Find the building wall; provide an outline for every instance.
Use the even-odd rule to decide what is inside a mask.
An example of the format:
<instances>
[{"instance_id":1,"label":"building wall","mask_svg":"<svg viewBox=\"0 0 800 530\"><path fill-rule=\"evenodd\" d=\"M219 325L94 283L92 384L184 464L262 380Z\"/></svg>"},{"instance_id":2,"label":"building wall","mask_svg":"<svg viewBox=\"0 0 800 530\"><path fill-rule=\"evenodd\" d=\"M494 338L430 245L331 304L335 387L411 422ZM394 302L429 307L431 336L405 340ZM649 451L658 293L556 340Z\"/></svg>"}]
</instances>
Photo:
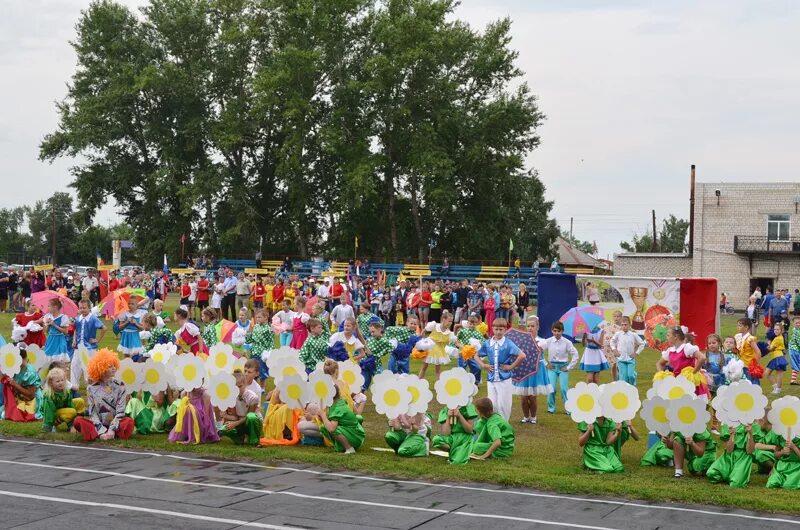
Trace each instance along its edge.
<instances>
[{"instance_id":1,"label":"building wall","mask_svg":"<svg viewBox=\"0 0 800 530\"><path fill-rule=\"evenodd\" d=\"M678 254L673 255L665 254L631 254L617 254L614 264L614 275L619 276L676 278L692 276L693 259L687 256Z\"/></svg>"}]
</instances>

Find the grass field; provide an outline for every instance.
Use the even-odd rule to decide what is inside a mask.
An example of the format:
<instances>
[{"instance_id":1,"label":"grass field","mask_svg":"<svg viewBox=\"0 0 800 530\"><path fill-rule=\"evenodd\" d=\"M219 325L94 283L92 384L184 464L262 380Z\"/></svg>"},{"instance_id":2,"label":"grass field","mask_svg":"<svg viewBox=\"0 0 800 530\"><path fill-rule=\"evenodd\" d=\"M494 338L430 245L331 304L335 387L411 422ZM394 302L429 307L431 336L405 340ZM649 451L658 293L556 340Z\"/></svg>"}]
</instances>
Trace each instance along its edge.
<instances>
[{"instance_id":1,"label":"grass field","mask_svg":"<svg viewBox=\"0 0 800 530\"><path fill-rule=\"evenodd\" d=\"M189 446L168 444L165 435L136 436L126 441L102 442L116 446L155 450L184 451L225 458L263 462L278 460L308 463L339 470L348 470L407 478L449 481L474 481L540 488L565 493L602 495L654 501L674 501L709 504L775 512L800 513L800 496L797 492L765 489L766 476L754 473L750 486L742 490L711 484L704 478L687 476L679 481L672 478L672 470L664 468L641 468L638 461L646 449L647 435L643 421L637 418L633 423L641 436L640 442L629 441L624 447L622 457L626 472L615 475L596 475L583 470L576 426L563 412L563 405L559 402L557 414L547 414L545 398L539 397L538 425L519 424L520 410L516 399L512 422L516 431L516 447L514 456L507 460L471 461L467 466L450 466L444 458L401 459L388 453L373 451L371 447L385 447L386 418L377 415L370 403L365 414L366 442L357 455L347 456L333 453L330 449L310 447L287 447L255 448L235 446L227 439L215 445ZM39 422L23 424L1 421L0 428L1 435L76 442L78 438L67 433L42 434ZM650 386L659 353L647 348L638 361L638 385L642 398ZM725 316L722 322L722 335L734 334L736 317ZM10 315L0 315L0 332L6 337L10 336ZM788 374L785 383L785 394L800 395L800 386L788 387ZM576 370L570 376L571 386L583 379L583 373ZM110 332L101 344L105 347L117 347ZM177 299L168 301L168 310L175 307ZM610 374L604 373L601 382L609 382ZM479 395L486 395L486 389L483 383ZM434 402L430 410L439 408Z\"/></svg>"}]
</instances>

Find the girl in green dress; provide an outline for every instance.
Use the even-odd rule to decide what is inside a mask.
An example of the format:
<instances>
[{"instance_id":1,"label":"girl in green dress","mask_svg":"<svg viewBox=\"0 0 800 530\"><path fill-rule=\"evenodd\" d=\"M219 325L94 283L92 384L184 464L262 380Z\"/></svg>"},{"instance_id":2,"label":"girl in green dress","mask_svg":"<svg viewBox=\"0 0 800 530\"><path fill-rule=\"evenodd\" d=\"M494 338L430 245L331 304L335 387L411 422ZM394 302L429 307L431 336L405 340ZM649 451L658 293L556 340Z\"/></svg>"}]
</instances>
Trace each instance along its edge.
<instances>
[{"instance_id":1,"label":"girl in green dress","mask_svg":"<svg viewBox=\"0 0 800 530\"><path fill-rule=\"evenodd\" d=\"M125 414L134 420L136 434L145 434L169 432L174 427L179 399L170 388L166 390L153 394L145 391L139 392L136 397L131 397L125 407Z\"/></svg>"},{"instance_id":2,"label":"girl in green dress","mask_svg":"<svg viewBox=\"0 0 800 530\"><path fill-rule=\"evenodd\" d=\"M603 473L618 473L623 472L624 468L614 447L621 432L621 426L610 419L600 415L592 425L585 422L578 423L578 428L582 433L578 439L579 446L583 447L583 464L586 469Z\"/></svg>"},{"instance_id":3,"label":"girl in green dress","mask_svg":"<svg viewBox=\"0 0 800 530\"><path fill-rule=\"evenodd\" d=\"M800 436L793 437L793 440L788 442L781 436L776 435L778 440L778 444L781 448L776 454L777 460L773 470L767 482L767 488L778 488L800 490Z\"/></svg>"},{"instance_id":4,"label":"girl in green dress","mask_svg":"<svg viewBox=\"0 0 800 530\"><path fill-rule=\"evenodd\" d=\"M674 463L675 471L674 478L681 478L684 473L684 462L689 472L701 475L705 474L713 462L716 456L717 444L712 438L710 433L707 429L702 433L697 433L687 440L685 436L680 433L672 432L667 436L662 436L660 441L653 445L642 458L640 464L644 466L668 466Z\"/></svg>"},{"instance_id":5,"label":"girl in green dress","mask_svg":"<svg viewBox=\"0 0 800 530\"><path fill-rule=\"evenodd\" d=\"M449 463L462 465L467 463L472 453L473 443L474 419L479 416L473 404L469 404L458 409L450 409L444 408L439 412L438 421L442 426L442 434L433 437L433 447L449 451Z\"/></svg>"},{"instance_id":6,"label":"girl in green dress","mask_svg":"<svg viewBox=\"0 0 800 530\"><path fill-rule=\"evenodd\" d=\"M713 463L707 471L707 476L712 483L719 483L724 482L729 483L731 487L746 487L750 480L755 444L752 425L739 425L731 435L731 428L723 424L720 439L726 443L725 450Z\"/></svg>"},{"instance_id":7,"label":"girl in green dress","mask_svg":"<svg viewBox=\"0 0 800 530\"><path fill-rule=\"evenodd\" d=\"M336 390L333 403L326 413L324 407L320 407L319 416L322 423L320 430L323 436L329 439L333 444L336 451L348 454L354 454L364 443L366 434L362 424L363 418L352 410L345 399L340 396L339 387L335 385Z\"/></svg>"},{"instance_id":8,"label":"girl in green dress","mask_svg":"<svg viewBox=\"0 0 800 530\"><path fill-rule=\"evenodd\" d=\"M494 412L491 400L487 398L481 398L475 401L475 407L480 415L480 419L475 426L477 437L474 443L473 452L477 459L481 459L510 457L513 453L515 440L513 427L498 413Z\"/></svg>"},{"instance_id":9,"label":"girl in green dress","mask_svg":"<svg viewBox=\"0 0 800 530\"><path fill-rule=\"evenodd\" d=\"M429 439L431 427L431 419L426 413L420 413L410 417L406 414L402 414L396 418L390 421L390 429L385 436L385 440L388 446L395 451L398 456L405 457L421 457L428 456L429 446L430 440Z\"/></svg>"}]
</instances>

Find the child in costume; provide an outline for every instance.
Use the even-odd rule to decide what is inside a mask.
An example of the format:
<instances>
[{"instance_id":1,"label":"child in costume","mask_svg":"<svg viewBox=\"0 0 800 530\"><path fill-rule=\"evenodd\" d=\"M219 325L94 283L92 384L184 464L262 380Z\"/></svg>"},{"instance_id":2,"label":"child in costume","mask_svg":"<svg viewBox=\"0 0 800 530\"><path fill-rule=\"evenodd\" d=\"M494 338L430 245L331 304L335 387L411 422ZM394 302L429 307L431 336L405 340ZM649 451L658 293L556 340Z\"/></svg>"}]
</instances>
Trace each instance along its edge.
<instances>
[{"instance_id":1,"label":"child in costume","mask_svg":"<svg viewBox=\"0 0 800 530\"><path fill-rule=\"evenodd\" d=\"M144 350L139 333L143 328L141 324L141 319L143 315L139 314L137 299L131 295L128 302L128 310L120 313L115 320L115 324L119 330L120 340L117 350L127 357L131 357L139 354Z\"/></svg>"},{"instance_id":2,"label":"child in costume","mask_svg":"<svg viewBox=\"0 0 800 530\"><path fill-rule=\"evenodd\" d=\"M316 369L317 365L325 360L328 349L328 342L323 333L324 325L318 320L313 318L306 321L310 334L300 349L299 354L299 359L305 365L307 374Z\"/></svg>"},{"instance_id":3,"label":"child in costume","mask_svg":"<svg viewBox=\"0 0 800 530\"><path fill-rule=\"evenodd\" d=\"M798 385L798 374L800 374L800 316L795 316L792 320L792 327L790 331L788 349L789 347L789 355L791 363L791 374L790 385ZM796 301L800 300L800 296L797 296Z\"/></svg>"},{"instance_id":4,"label":"child in costume","mask_svg":"<svg viewBox=\"0 0 800 530\"><path fill-rule=\"evenodd\" d=\"M47 357L48 364L52 362L70 362L71 358L68 345L68 334L70 322L69 318L62 313L62 304L60 300L56 298L48 301L48 313L42 319L42 324L47 330L47 339L43 348L44 352Z\"/></svg>"},{"instance_id":5,"label":"child in costume","mask_svg":"<svg viewBox=\"0 0 800 530\"><path fill-rule=\"evenodd\" d=\"M388 446L395 451L398 456L405 457L421 457L428 456L430 442L431 420L430 416L424 413L419 413L413 416L402 414L396 418L389 421L390 430L385 435L385 440Z\"/></svg>"},{"instance_id":6,"label":"child in costume","mask_svg":"<svg viewBox=\"0 0 800 530\"><path fill-rule=\"evenodd\" d=\"M608 418L600 416L591 425L581 421L577 427L582 433L578 439L579 446L583 448L583 468L601 473L620 473L624 471L623 465L615 449L616 442L622 431L619 424Z\"/></svg>"},{"instance_id":7,"label":"child in costume","mask_svg":"<svg viewBox=\"0 0 800 530\"><path fill-rule=\"evenodd\" d=\"M731 487L743 488L749 484L754 456L755 442L752 425L740 425L734 428L732 433L729 426L723 424L720 438L725 444L724 451L711 465L707 472L707 477L711 483L729 483Z\"/></svg>"},{"instance_id":8,"label":"child in costume","mask_svg":"<svg viewBox=\"0 0 800 530\"><path fill-rule=\"evenodd\" d=\"M173 443L191 444L214 443L219 441L219 436L215 427L214 411L208 395L202 387L190 391L180 399L177 405L175 426L168 436L168 440Z\"/></svg>"},{"instance_id":9,"label":"child in costume","mask_svg":"<svg viewBox=\"0 0 800 530\"><path fill-rule=\"evenodd\" d=\"M451 327L453 320L452 314L447 311L443 311L440 319L441 323L431 322L425 326L425 331L427 335L435 344L429 351L423 362L419 375L420 379L424 379L429 364L433 365L435 370L437 381L440 375L442 365L450 363L450 358L445 348L450 345L454 345L457 341L456 335L451 331Z\"/></svg>"},{"instance_id":10,"label":"child in costume","mask_svg":"<svg viewBox=\"0 0 800 530\"><path fill-rule=\"evenodd\" d=\"M495 410L507 421L511 416L513 393L512 372L525 359L525 354L510 340L504 337L508 327L506 320L498 318L493 321L493 337L483 343L478 351L479 364L483 370L487 371L487 392Z\"/></svg>"},{"instance_id":11,"label":"child in costume","mask_svg":"<svg viewBox=\"0 0 800 530\"><path fill-rule=\"evenodd\" d=\"M620 380L636 386L637 382L636 360L644 349L646 345L643 339L636 333L631 330L631 322L630 318L626 316L621 318L621 329L614 334L610 342L610 349L614 352L614 356L617 366L617 373Z\"/></svg>"},{"instance_id":12,"label":"child in costume","mask_svg":"<svg viewBox=\"0 0 800 530\"><path fill-rule=\"evenodd\" d=\"M622 331L623 313L618 310L613 313L613 322L608 322L604 321L600 325L603 332L603 350L611 369L612 381L620 380L618 363L617 359L618 353L610 343L617 332Z\"/></svg>"},{"instance_id":13,"label":"child in costume","mask_svg":"<svg viewBox=\"0 0 800 530\"><path fill-rule=\"evenodd\" d=\"M688 373L690 381L700 371L705 361L705 357L695 345L685 342L687 336L684 330L679 327L673 327L668 330L667 335L667 341L671 346L662 353L661 359L657 362L657 367L659 371L664 370L668 364L672 369L673 375L677 377L685 370L684 376ZM694 384L696 385L695 394L707 400L709 396L707 384L693 380Z\"/></svg>"},{"instance_id":14,"label":"child in costume","mask_svg":"<svg viewBox=\"0 0 800 530\"><path fill-rule=\"evenodd\" d=\"M493 327L493 323L495 319L495 314L499 301L499 296L496 295L494 286L490 284L487 286L488 292L483 302L483 308L485 317L484 319L488 329L491 330Z\"/></svg>"},{"instance_id":15,"label":"child in costume","mask_svg":"<svg viewBox=\"0 0 800 530\"><path fill-rule=\"evenodd\" d=\"M783 375L788 365L785 357L784 326L782 322L775 322L774 329L775 336L769 344L769 354L767 357L768 363L764 374L772 384L773 389L771 394L776 395L781 394Z\"/></svg>"},{"instance_id":16,"label":"child in costume","mask_svg":"<svg viewBox=\"0 0 800 530\"><path fill-rule=\"evenodd\" d=\"M332 406L326 411L321 407L319 411L319 418L322 423L321 434L332 442L335 450L347 454L354 454L364 443L366 434L362 424L363 418L352 410L345 399L341 395L337 384Z\"/></svg>"},{"instance_id":17,"label":"child in costume","mask_svg":"<svg viewBox=\"0 0 800 530\"><path fill-rule=\"evenodd\" d=\"M571 341L563 336L564 327L562 322L556 320L551 327L552 336L545 341L544 348L548 353L547 371L552 390L548 396L548 413L556 413L556 388L558 384L563 404L567 402L567 393L569 386L569 372L577 365L578 357L578 352Z\"/></svg>"},{"instance_id":18,"label":"child in costume","mask_svg":"<svg viewBox=\"0 0 800 530\"><path fill-rule=\"evenodd\" d=\"M779 488L796 490L800 490L800 435L794 437L789 441L785 440L782 436L778 436L777 444L781 449L776 454L777 460L775 463L774 468L767 481L766 488Z\"/></svg>"},{"instance_id":19,"label":"child in costume","mask_svg":"<svg viewBox=\"0 0 800 530\"><path fill-rule=\"evenodd\" d=\"M295 308L292 321L292 338L289 345L291 348L300 349L303 345L308 337L309 333L307 323L311 317L308 313L305 312L306 300L303 296L296 298L294 308Z\"/></svg>"},{"instance_id":20,"label":"child in costume","mask_svg":"<svg viewBox=\"0 0 800 530\"><path fill-rule=\"evenodd\" d=\"M599 384L599 377L601 372L609 369L609 364L602 349L603 339L603 331L596 327L593 331L583 334L582 341L585 347L580 364L580 370L586 372L586 382Z\"/></svg>"},{"instance_id":21,"label":"child in costume","mask_svg":"<svg viewBox=\"0 0 800 530\"><path fill-rule=\"evenodd\" d=\"M262 434L259 443L262 446L285 445L296 445L300 440L298 426L300 411L291 409L281 398L279 389L275 388L269 395L269 405L266 410L265 416L263 422Z\"/></svg>"},{"instance_id":22,"label":"child in costume","mask_svg":"<svg viewBox=\"0 0 800 530\"><path fill-rule=\"evenodd\" d=\"M189 320L188 310L182 308L177 308L174 313L174 317L178 327L175 333L177 344L184 352L195 354L203 353L208 350L203 343L200 330L196 325Z\"/></svg>"},{"instance_id":23,"label":"child in costume","mask_svg":"<svg viewBox=\"0 0 800 530\"><path fill-rule=\"evenodd\" d=\"M44 329L41 322L43 315L35 305L29 299L25 301L25 309L23 313L17 313L13 321L13 325L14 329L12 333L13 342L21 342L27 345L34 344L43 349L46 340Z\"/></svg>"},{"instance_id":24,"label":"child in costume","mask_svg":"<svg viewBox=\"0 0 800 530\"><path fill-rule=\"evenodd\" d=\"M74 419L85 410L84 400L80 398L73 399L64 370L56 367L49 370L44 387L42 405L42 432L55 432L58 425L65 424L67 429L71 429Z\"/></svg>"},{"instance_id":25,"label":"child in costume","mask_svg":"<svg viewBox=\"0 0 800 530\"><path fill-rule=\"evenodd\" d=\"M756 382L760 380L760 376L761 368L759 364L761 357L761 352L757 344L757 340L751 333L751 321L745 317L737 321L737 333L735 337L738 355L744 364L745 368L744 372L747 379L752 382ZM755 375L759 375L759 377L754 377L751 371L756 371Z\"/></svg>"},{"instance_id":26,"label":"child in costume","mask_svg":"<svg viewBox=\"0 0 800 530\"><path fill-rule=\"evenodd\" d=\"M329 315L325 309L325 305L321 302L316 302L312 307L311 319L312 317L320 321L323 325L322 335L326 340L330 337L331 333L329 322Z\"/></svg>"},{"instance_id":27,"label":"child in costume","mask_svg":"<svg viewBox=\"0 0 800 530\"><path fill-rule=\"evenodd\" d=\"M442 408L437 419L441 426L441 434L434 436L432 443L435 448L445 450L449 453L448 460L450 464L464 465L468 462L473 448L474 419L478 417L478 413L474 405L471 403L457 409Z\"/></svg>"},{"instance_id":28,"label":"child in costume","mask_svg":"<svg viewBox=\"0 0 800 530\"><path fill-rule=\"evenodd\" d=\"M83 347L89 352L89 359L96 352L99 343L103 338L106 332L106 328L96 315L92 313L90 303L82 300L78 304L79 314L75 320L74 325L74 331L72 341L73 350ZM71 388L76 390L79 388L82 375L87 371L83 364L82 355L74 355L71 362L70 371L70 380Z\"/></svg>"},{"instance_id":29,"label":"child in costume","mask_svg":"<svg viewBox=\"0 0 800 530\"><path fill-rule=\"evenodd\" d=\"M367 337L369 334L369 326L372 321L380 321L383 327L385 324L383 320L371 311L370 303L362 303L358 308L357 325L362 336Z\"/></svg>"},{"instance_id":30,"label":"child in costume","mask_svg":"<svg viewBox=\"0 0 800 530\"><path fill-rule=\"evenodd\" d=\"M0 391L2 395L2 401L3 406L0 410L0 419L22 422L32 421L42 418L43 395L41 387L41 379L35 368L27 362L27 352L21 349L20 354L22 361L19 372L12 378L5 375L0 375Z\"/></svg>"},{"instance_id":31,"label":"child in costume","mask_svg":"<svg viewBox=\"0 0 800 530\"><path fill-rule=\"evenodd\" d=\"M461 327L457 334L457 341L462 348L472 343L474 346L475 340L481 345L485 340L484 336L475 328L481 323L481 316L477 313L471 313L468 317L466 324ZM473 358L465 360L459 354L458 361L458 366L467 369L475 378L476 385L480 384L482 371L477 359Z\"/></svg>"},{"instance_id":32,"label":"child in costume","mask_svg":"<svg viewBox=\"0 0 800 530\"><path fill-rule=\"evenodd\" d=\"M174 335L171 329L164 327L158 327L158 324L156 315L149 313L143 317L142 322L143 329L151 334L144 348L145 353L149 353L156 346L162 344L166 344L174 341Z\"/></svg>"},{"instance_id":33,"label":"child in costume","mask_svg":"<svg viewBox=\"0 0 800 530\"><path fill-rule=\"evenodd\" d=\"M134 420L136 434L164 433L170 430L175 424L175 416L177 412L178 401L173 399L173 392L169 389L155 394L141 390L136 397L131 396L125 408L126 415Z\"/></svg>"},{"instance_id":34,"label":"child in costume","mask_svg":"<svg viewBox=\"0 0 800 530\"><path fill-rule=\"evenodd\" d=\"M284 299L282 303L282 309L276 312L272 319L273 329L279 334L280 344L281 347L288 346L290 345L293 335L292 331L294 318L294 314L291 310L291 301Z\"/></svg>"},{"instance_id":35,"label":"child in costume","mask_svg":"<svg viewBox=\"0 0 800 530\"><path fill-rule=\"evenodd\" d=\"M767 413L771 407L765 408L765 415L753 427L753 437L756 443L753 455L759 473L767 475L771 473L777 458L777 453L780 451L781 441L780 437L772 430L772 427L767 418Z\"/></svg>"},{"instance_id":36,"label":"child in costume","mask_svg":"<svg viewBox=\"0 0 800 530\"><path fill-rule=\"evenodd\" d=\"M375 320L369 324L368 330L370 335L366 341L365 356L359 361L365 380L363 391L365 392L370 387L373 376L382 373L383 369L383 358L391 354L393 350L392 344L383 335L383 322L379 320Z\"/></svg>"},{"instance_id":37,"label":"child in costume","mask_svg":"<svg viewBox=\"0 0 800 530\"><path fill-rule=\"evenodd\" d=\"M229 437L237 444L247 443L249 445L258 445L262 432L262 420L259 410L260 401L258 395L248 389L245 375L240 372L235 372L236 385L239 391L235 406L221 413L220 417L225 426L219 431L220 435Z\"/></svg>"},{"instance_id":38,"label":"child in costume","mask_svg":"<svg viewBox=\"0 0 800 530\"><path fill-rule=\"evenodd\" d=\"M640 466L665 466L674 465L675 470L674 477L681 478L684 473L684 467L693 474L704 475L716 458L717 445L707 429L702 433L695 434L687 440L681 433L671 432L668 436L664 436L645 453L640 462Z\"/></svg>"},{"instance_id":39,"label":"child in costume","mask_svg":"<svg viewBox=\"0 0 800 530\"><path fill-rule=\"evenodd\" d=\"M256 311L255 316L255 325L252 332L247 340L250 347L250 357L259 363L259 376L261 380L262 389L269 375L267 365L265 360L270 352L275 348L275 337L271 326L269 323L269 312L265 307Z\"/></svg>"},{"instance_id":40,"label":"child in costume","mask_svg":"<svg viewBox=\"0 0 800 530\"><path fill-rule=\"evenodd\" d=\"M500 458L512 456L515 442L513 427L498 413L494 412L491 399L486 398L478 398L474 404L480 417L474 428L477 435L472 451L476 458L483 460L490 458Z\"/></svg>"},{"instance_id":41,"label":"child in costume","mask_svg":"<svg viewBox=\"0 0 800 530\"><path fill-rule=\"evenodd\" d=\"M550 395L554 390L550 383L542 348L544 340L538 337L539 325L539 319L534 315L529 315L526 320L526 329L531 337L532 351L528 352L513 373L512 378L515 394L520 396L521 406L523 414L521 423L537 424L538 405L537 400L539 395Z\"/></svg>"},{"instance_id":42,"label":"child in costume","mask_svg":"<svg viewBox=\"0 0 800 530\"><path fill-rule=\"evenodd\" d=\"M96 439L107 440L116 438L127 439L134 433L134 421L125 415L126 398L124 384L113 379L120 364L116 353L107 349L100 349L89 361L88 370L89 378L92 382L87 388L87 409L88 417L78 416L73 423L74 429L82 434L84 441L91 441Z\"/></svg>"},{"instance_id":43,"label":"child in costume","mask_svg":"<svg viewBox=\"0 0 800 530\"><path fill-rule=\"evenodd\" d=\"M722 340L720 336L716 334L710 334L707 338L706 360L703 367L712 378L712 382L709 386L709 390L712 395L715 395L720 386L726 385L726 379L723 370L728 361L727 356L721 351L722 345ZM712 425L717 426L713 417L712 419Z\"/></svg>"},{"instance_id":44,"label":"child in costume","mask_svg":"<svg viewBox=\"0 0 800 530\"><path fill-rule=\"evenodd\" d=\"M218 319L216 310L212 308L206 308L201 311L201 320L204 325L201 336L206 348L209 348L217 344L218 341L216 324Z\"/></svg>"},{"instance_id":45,"label":"child in costume","mask_svg":"<svg viewBox=\"0 0 800 530\"><path fill-rule=\"evenodd\" d=\"M416 335L418 323L416 316L409 316L405 325L390 326L385 329L384 336L391 342L396 342L394 349L390 355L387 365L388 370L394 373L402 374L406 374L410 373L410 356L414 346L420 337Z\"/></svg>"},{"instance_id":46,"label":"child in costume","mask_svg":"<svg viewBox=\"0 0 800 530\"><path fill-rule=\"evenodd\" d=\"M236 326L232 334L231 342L234 347L241 348L245 344L247 336L251 333L253 324L250 318L250 310L246 307L241 307L238 314L239 318L236 322Z\"/></svg>"},{"instance_id":47,"label":"child in costume","mask_svg":"<svg viewBox=\"0 0 800 530\"><path fill-rule=\"evenodd\" d=\"M358 361L365 356L364 349L364 344L357 333L356 319L349 317L343 323L343 327L342 331L332 334L328 341L329 347L334 347L335 344L341 342L348 354L351 360Z\"/></svg>"},{"instance_id":48,"label":"child in costume","mask_svg":"<svg viewBox=\"0 0 800 530\"><path fill-rule=\"evenodd\" d=\"M248 389L258 396L260 402L264 390L259 381L260 368L259 359L251 358L245 362L244 368L244 372Z\"/></svg>"}]
</instances>

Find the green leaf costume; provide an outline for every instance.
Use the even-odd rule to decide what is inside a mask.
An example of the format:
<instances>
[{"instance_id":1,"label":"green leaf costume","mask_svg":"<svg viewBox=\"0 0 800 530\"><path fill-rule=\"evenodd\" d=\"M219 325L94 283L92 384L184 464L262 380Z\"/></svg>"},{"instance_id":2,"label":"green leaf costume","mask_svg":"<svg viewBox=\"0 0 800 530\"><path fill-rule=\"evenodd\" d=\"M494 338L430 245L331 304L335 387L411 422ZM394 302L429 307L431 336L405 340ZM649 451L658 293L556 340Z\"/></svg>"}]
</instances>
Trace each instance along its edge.
<instances>
[{"instance_id":1,"label":"green leaf costume","mask_svg":"<svg viewBox=\"0 0 800 530\"><path fill-rule=\"evenodd\" d=\"M615 422L606 417L604 422L595 421L593 433L586 443L583 448L583 463L585 468L602 473L619 473L625 471L619 457L616 452L614 446L606 443L607 436L615 429ZM586 432L588 428L587 422L582 422L578 424L578 429L582 432Z\"/></svg>"},{"instance_id":2,"label":"green leaf costume","mask_svg":"<svg viewBox=\"0 0 800 530\"><path fill-rule=\"evenodd\" d=\"M432 443L435 448L449 447L449 456L448 461L452 464L466 464L469 460L473 446L473 434L466 432L460 422L456 422L451 428L451 433L448 435L442 434L434 436ZM471 403L459 409L463 417L468 420L473 420L479 416L474 406ZM439 413L438 420L439 424L444 424L448 419L448 410L445 406Z\"/></svg>"},{"instance_id":3,"label":"green leaf costume","mask_svg":"<svg viewBox=\"0 0 800 530\"><path fill-rule=\"evenodd\" d=\"M745 425L739 425L734 434L734 450L730 453L724 451L712 464L707 472L707 476L712 483L728 482L731 487L745 487L749 484L754 456L746 451L748 435ZM730 428L724 424L721 431L720 441L727 442L730 438Z\"/></svg>"},{"instance_id":4,"label":"green leaf costume","mask_svg":"<svg viewBox=\"0 0 800 530\"><path fill-rule=\"evenodd\" d=\"M328 411L327 416L330 421L338 421L337 429L332 433L327 430L323 424L320 428L321 433L333 443L334 447L337 452L345 452L345 447L332 435L341 435L345 437L353 448L358 449L365 442L366 434L362 424L363 419L361 416L354 413L345 400L340 398L339 400L335 401Z\"/></svg>"},{"instance_id":5,"label":"green leaf costume","mask_svg":"<svg viewBox=\"0 0 800 530\"><path fill-rule=\"evenodd\" d=\"M776 461L774 468L768 479L766 488L778 488L800 490L800 457L793 451L787 455L782 457ZM776 435L778 444L781 448L785 447L786 443L783 437ZM793 437L793 443L800 447L800 436Z\"/></svg>"},{"instance_id":6,"label":"green leaf costume","mask_svg":"<svg viewBox=\"0 0 800 530\"><path fill-rule=\"evenodd\" d=\"M135 424L135 432L138 434L163 433L169 430L166 424L170 417L176 416L178 400L168 405L166 403L159 405L149 392L142 392L142 398L132 397L126 405L125 414L133 419Z\"/></svg>"},{"instance_id":7,"label":"green leaf costume","mask_svg":"<svg viewBox=\"0 0 800 530\"><path fill-rule=\"evenodd\" d=\"M514 431L511 425L498 413L493 413L490 417L485 419L481 418L475 425L475 431L477 434L477 438L474 443L473 453L479 456L485 454L494 442L500 438L501 444L491 455L492 458L499 458L510 457L513 453L515 441Z\"/></svg>"},{"instance_id":8,"label":"green leaf costume","mask_svg":"<svg viewBox=\"0 0 800 530\"><path fill-rule=\"evenodd\" d=\"M233 440L236 444L241 444L246 443L254 446L258 444L262 434L262 425L263 421L257 413L253 412L248 412L245 417L245 422L232 429L220 429L218 433L222 436L227 436Z\"/></svg>"}]
</instances>

